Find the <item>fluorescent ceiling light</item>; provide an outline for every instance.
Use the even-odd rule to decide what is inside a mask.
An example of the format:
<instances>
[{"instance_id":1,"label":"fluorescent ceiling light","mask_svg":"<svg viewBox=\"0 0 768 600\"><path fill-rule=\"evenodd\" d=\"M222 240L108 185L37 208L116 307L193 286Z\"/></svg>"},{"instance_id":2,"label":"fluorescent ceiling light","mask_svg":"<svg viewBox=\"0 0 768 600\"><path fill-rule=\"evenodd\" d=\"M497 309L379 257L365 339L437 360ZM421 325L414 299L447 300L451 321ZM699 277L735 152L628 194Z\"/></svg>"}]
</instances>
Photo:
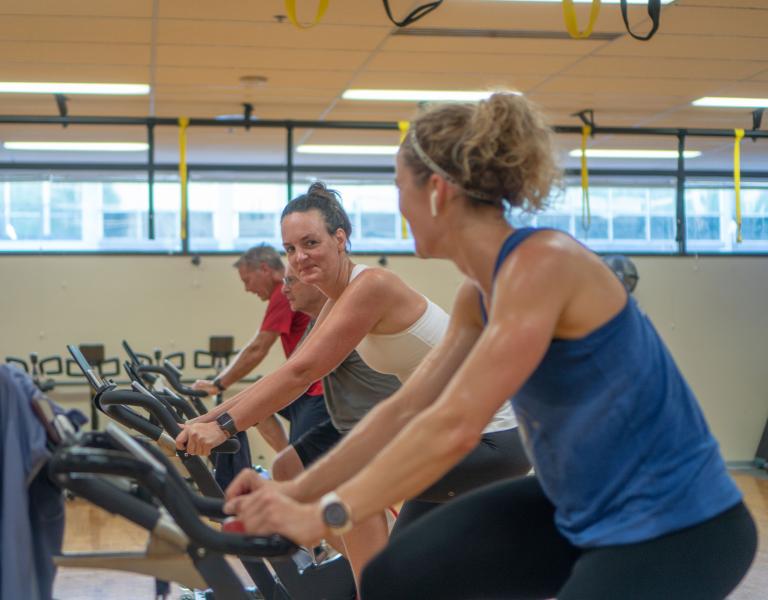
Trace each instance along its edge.
<instances>
[{"instance_id":1,"label":"fluorescent ceiling light","mask_svg":"<svg viewBox=\"0 0 768 600\"><path fill-rule=\"evenodd\" d=\"M677 159L679 153L674 150L644 150L622 149L587 149L586 154L588 158L617 158L640 159ZM695 158L701 155L701 151L683 151L684 158ZM575 157L581 157L581 149L575 149L570 152L568 156Z\"/></svg>"},{"instance_id":2,"label":"fluorescent ceiling light","mask_svg":"<svg viewBox=\"0 0 768 600\"><path fill-rule=\"evenodd\" d=\"M244 120L245 118L243 113L238 114L226 114L218 115L213 119L221 121L227 121ZM251 121L255 121L259 118L255 115L251 115L250 118Z\"/></svg>"},{"instance_id":3,"label":"fluorescent ceiling light","mask_svg":"<svg viewBox=\"0 0 768 600\"><path fill-rule=\"evenodd\" d=\"M151 86L144 84L105 84L81 83L4 82L0 82L0 93L28 93L51 94L88 94L111 95L145 95L149 93Z\"/></svg>"},{"instance_id":4,"label":"fluorescent ceiling light","mask_svg":"<svg viewBox=\"0 0 768 600\"><path fill-rule=\"evenodd\" d=\"M397 153L399 146L393 145L299 145L296 152L308 154L331 154L354 155L393 155Z\"/></svg>"},{"instance_id":5,"label":"fluorescent ceiling light","mask_svg":"<svg viewBox=\"0 0 768 600\"><path fill-rule=\"evenodd\" d=\"M503 2L536 3L561 3L563 0L492 0L494 1ZM627 4L640 4L647 5L649 0L627 0ZM602 0L600 4L610 4L619 5L621 0ZM591 4L593 0L573 0L574 3ZM669 4L676 0L661 0L662 5Z\"/></svg>"},{"instance_id":6,"label":"fluorescent ceiling light","mask_svg":"<svg viewBox=\"0 0 768 600\"><path fill-rule=\"evenodd\" d=\"M752 108L768 108L768 98L751 98L729 97L703 97L691 103L696 106L719 107Z\"/></svg>"},{"instance_id":7,"label":"fluorescent ceiling light","mask_svg":"<svg viewBox=\"0 0 768 600\"><path fill-rule=\"evenodd\" d=\"M404 101L449 101L470 102L482 100L491 96L495 92L489 91L451 91L429 90L401 90L379 89L348 89L343 94L343 99L352 100Z\"/></svg>"},{"instance_id":8,"label":"fluorescent ceiling light","mask_svg":"<svg viewBox=\"0 0 768 600\"><path fill-rule=\"evenodd\" d=\"M79 151L102 152L122 152L147 151L148 147L147 143L92 142L30 142L10 141L3 144L6 150L41 151Z\"/></svg>"}]
</instances>

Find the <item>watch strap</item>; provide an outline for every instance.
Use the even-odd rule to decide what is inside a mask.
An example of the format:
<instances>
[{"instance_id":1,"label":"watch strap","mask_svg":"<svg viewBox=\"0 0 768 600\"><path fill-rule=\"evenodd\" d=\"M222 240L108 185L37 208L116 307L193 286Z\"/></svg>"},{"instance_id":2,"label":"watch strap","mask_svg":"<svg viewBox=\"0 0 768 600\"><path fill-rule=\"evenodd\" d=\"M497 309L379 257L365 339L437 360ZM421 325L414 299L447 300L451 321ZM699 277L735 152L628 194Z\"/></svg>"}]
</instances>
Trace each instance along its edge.
<instances>
[{"instance_id":1,"label":"watch strap","mask_svg":"<svg viewBox=\"0 0 768 600\"><path fill-rule=\"evenodd\" d=\"M234 420L228 412L224 412L216 418L216 421L222 431L224 431L230 438L236 435L238 431L236 426Z\"/></svg>"}]
</instances>

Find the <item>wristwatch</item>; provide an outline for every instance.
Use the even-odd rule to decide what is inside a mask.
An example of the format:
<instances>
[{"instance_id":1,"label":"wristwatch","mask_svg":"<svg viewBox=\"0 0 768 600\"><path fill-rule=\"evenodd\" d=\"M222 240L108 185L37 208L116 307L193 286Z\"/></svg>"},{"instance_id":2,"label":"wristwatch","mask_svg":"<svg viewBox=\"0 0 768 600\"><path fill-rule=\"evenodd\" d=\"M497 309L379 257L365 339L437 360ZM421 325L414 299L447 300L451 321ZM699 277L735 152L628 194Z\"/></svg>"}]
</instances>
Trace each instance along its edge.
<instances>
[{"instance_id":1,"label":"wristwatch","mask_svg":"<svg viewBox=\"0 0 768 600\"><path fill-rule=\"evenodd\" d=\"M225 412L216 418L216 422L217 422L221 430L225 432L229 438L235 436L238 432L237 428L233 419L228 412Z\"/></svg>"},{"instance_id":2,"label":"wristwatch","mask_svg":"<svg viewBox=\"0 0 768 600\"><path fill-rule=\"evenodd\" d=\"M212 384L221 392L225 392L226 388L221 381L220 377L216 377L212 382Z\"/></svg>"},{"instance_id":3,"label":"wristwatch","mask_svg":"<svg viewBox=\"0 0 768 600\"><path fill-rule=\"evenodd\" d=\"M349 507L340 497L336 492L331 492L326 494L321 498L320 503L322 518L325 525L336 535L341 535L349 531L353 528Z\"/></svg>"}]
</instances>

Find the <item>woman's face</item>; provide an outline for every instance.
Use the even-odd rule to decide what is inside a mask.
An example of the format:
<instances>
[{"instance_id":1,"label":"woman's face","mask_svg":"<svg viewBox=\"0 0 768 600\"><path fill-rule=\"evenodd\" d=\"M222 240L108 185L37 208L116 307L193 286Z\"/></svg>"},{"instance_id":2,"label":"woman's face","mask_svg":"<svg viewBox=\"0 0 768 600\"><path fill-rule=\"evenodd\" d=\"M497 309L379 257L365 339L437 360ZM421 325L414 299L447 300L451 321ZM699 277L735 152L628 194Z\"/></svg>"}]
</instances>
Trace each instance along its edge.
<instances>
[{"instance_id":1,"label":"woman's face","mask_svg":"<svg viewBox=\"0 0 768 600\"><path fill-rule=\"evenodd\" d=\"M412 171L407 165L399 152L396 159L396 183L399 195L399 209L408 222L415 242L415 252L417 256L424 257L434 256L434 240L436 236L435 218L430 214L429 189L429 184L419 185L415 179Z\"/></svg>"},{"instance_id":2,"label":"woman's face","mask_svg":"<svg viewBox=\"0 0 768 600\"><path fill-rule=\"evenodd\" d=\"M303 283L317 285L336 277L339 271L341 262L345 254L346 235L339 229L335 235L328 234L322 214L317 210L312 209L306 212L296 212L288 214L281 222L283 244L287 258L293 272Z\"/></svg>"}]
</instances>

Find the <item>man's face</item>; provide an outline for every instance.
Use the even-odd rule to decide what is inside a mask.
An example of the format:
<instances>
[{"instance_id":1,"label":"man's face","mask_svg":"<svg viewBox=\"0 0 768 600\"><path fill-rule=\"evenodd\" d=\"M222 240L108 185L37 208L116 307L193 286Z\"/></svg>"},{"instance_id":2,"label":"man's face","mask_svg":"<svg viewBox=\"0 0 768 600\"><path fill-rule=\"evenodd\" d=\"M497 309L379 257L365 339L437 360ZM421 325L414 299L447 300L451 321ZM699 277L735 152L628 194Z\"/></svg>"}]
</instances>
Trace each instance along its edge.
<instances>
[{"instance_id":1,"label":"man's face","mask_svg":"<svg viewBox=\"0 0 768 600\"><path fill-rule=\"evenodd\" d=\"M295 275L290 267L286 271L283 281L283 286L282 290L288 301L293 311L307 312L307 310L321 302L325 297L319 289L312 285L302 283Z\"/></svg>"},{"instance_id":2,"label":"man's face","mask_svg":"<svg viewBox=\"0 0 768 600\"><path fill-rule=\"evenodd\" d=\"M244 285L245 291L258 295L261 300L266 301L268 300L273 290L275 285L272 271L263 262L257 268L250 268L246 265L243 265L238 268L240 278Z\"/></svg>"}]
</instances>

